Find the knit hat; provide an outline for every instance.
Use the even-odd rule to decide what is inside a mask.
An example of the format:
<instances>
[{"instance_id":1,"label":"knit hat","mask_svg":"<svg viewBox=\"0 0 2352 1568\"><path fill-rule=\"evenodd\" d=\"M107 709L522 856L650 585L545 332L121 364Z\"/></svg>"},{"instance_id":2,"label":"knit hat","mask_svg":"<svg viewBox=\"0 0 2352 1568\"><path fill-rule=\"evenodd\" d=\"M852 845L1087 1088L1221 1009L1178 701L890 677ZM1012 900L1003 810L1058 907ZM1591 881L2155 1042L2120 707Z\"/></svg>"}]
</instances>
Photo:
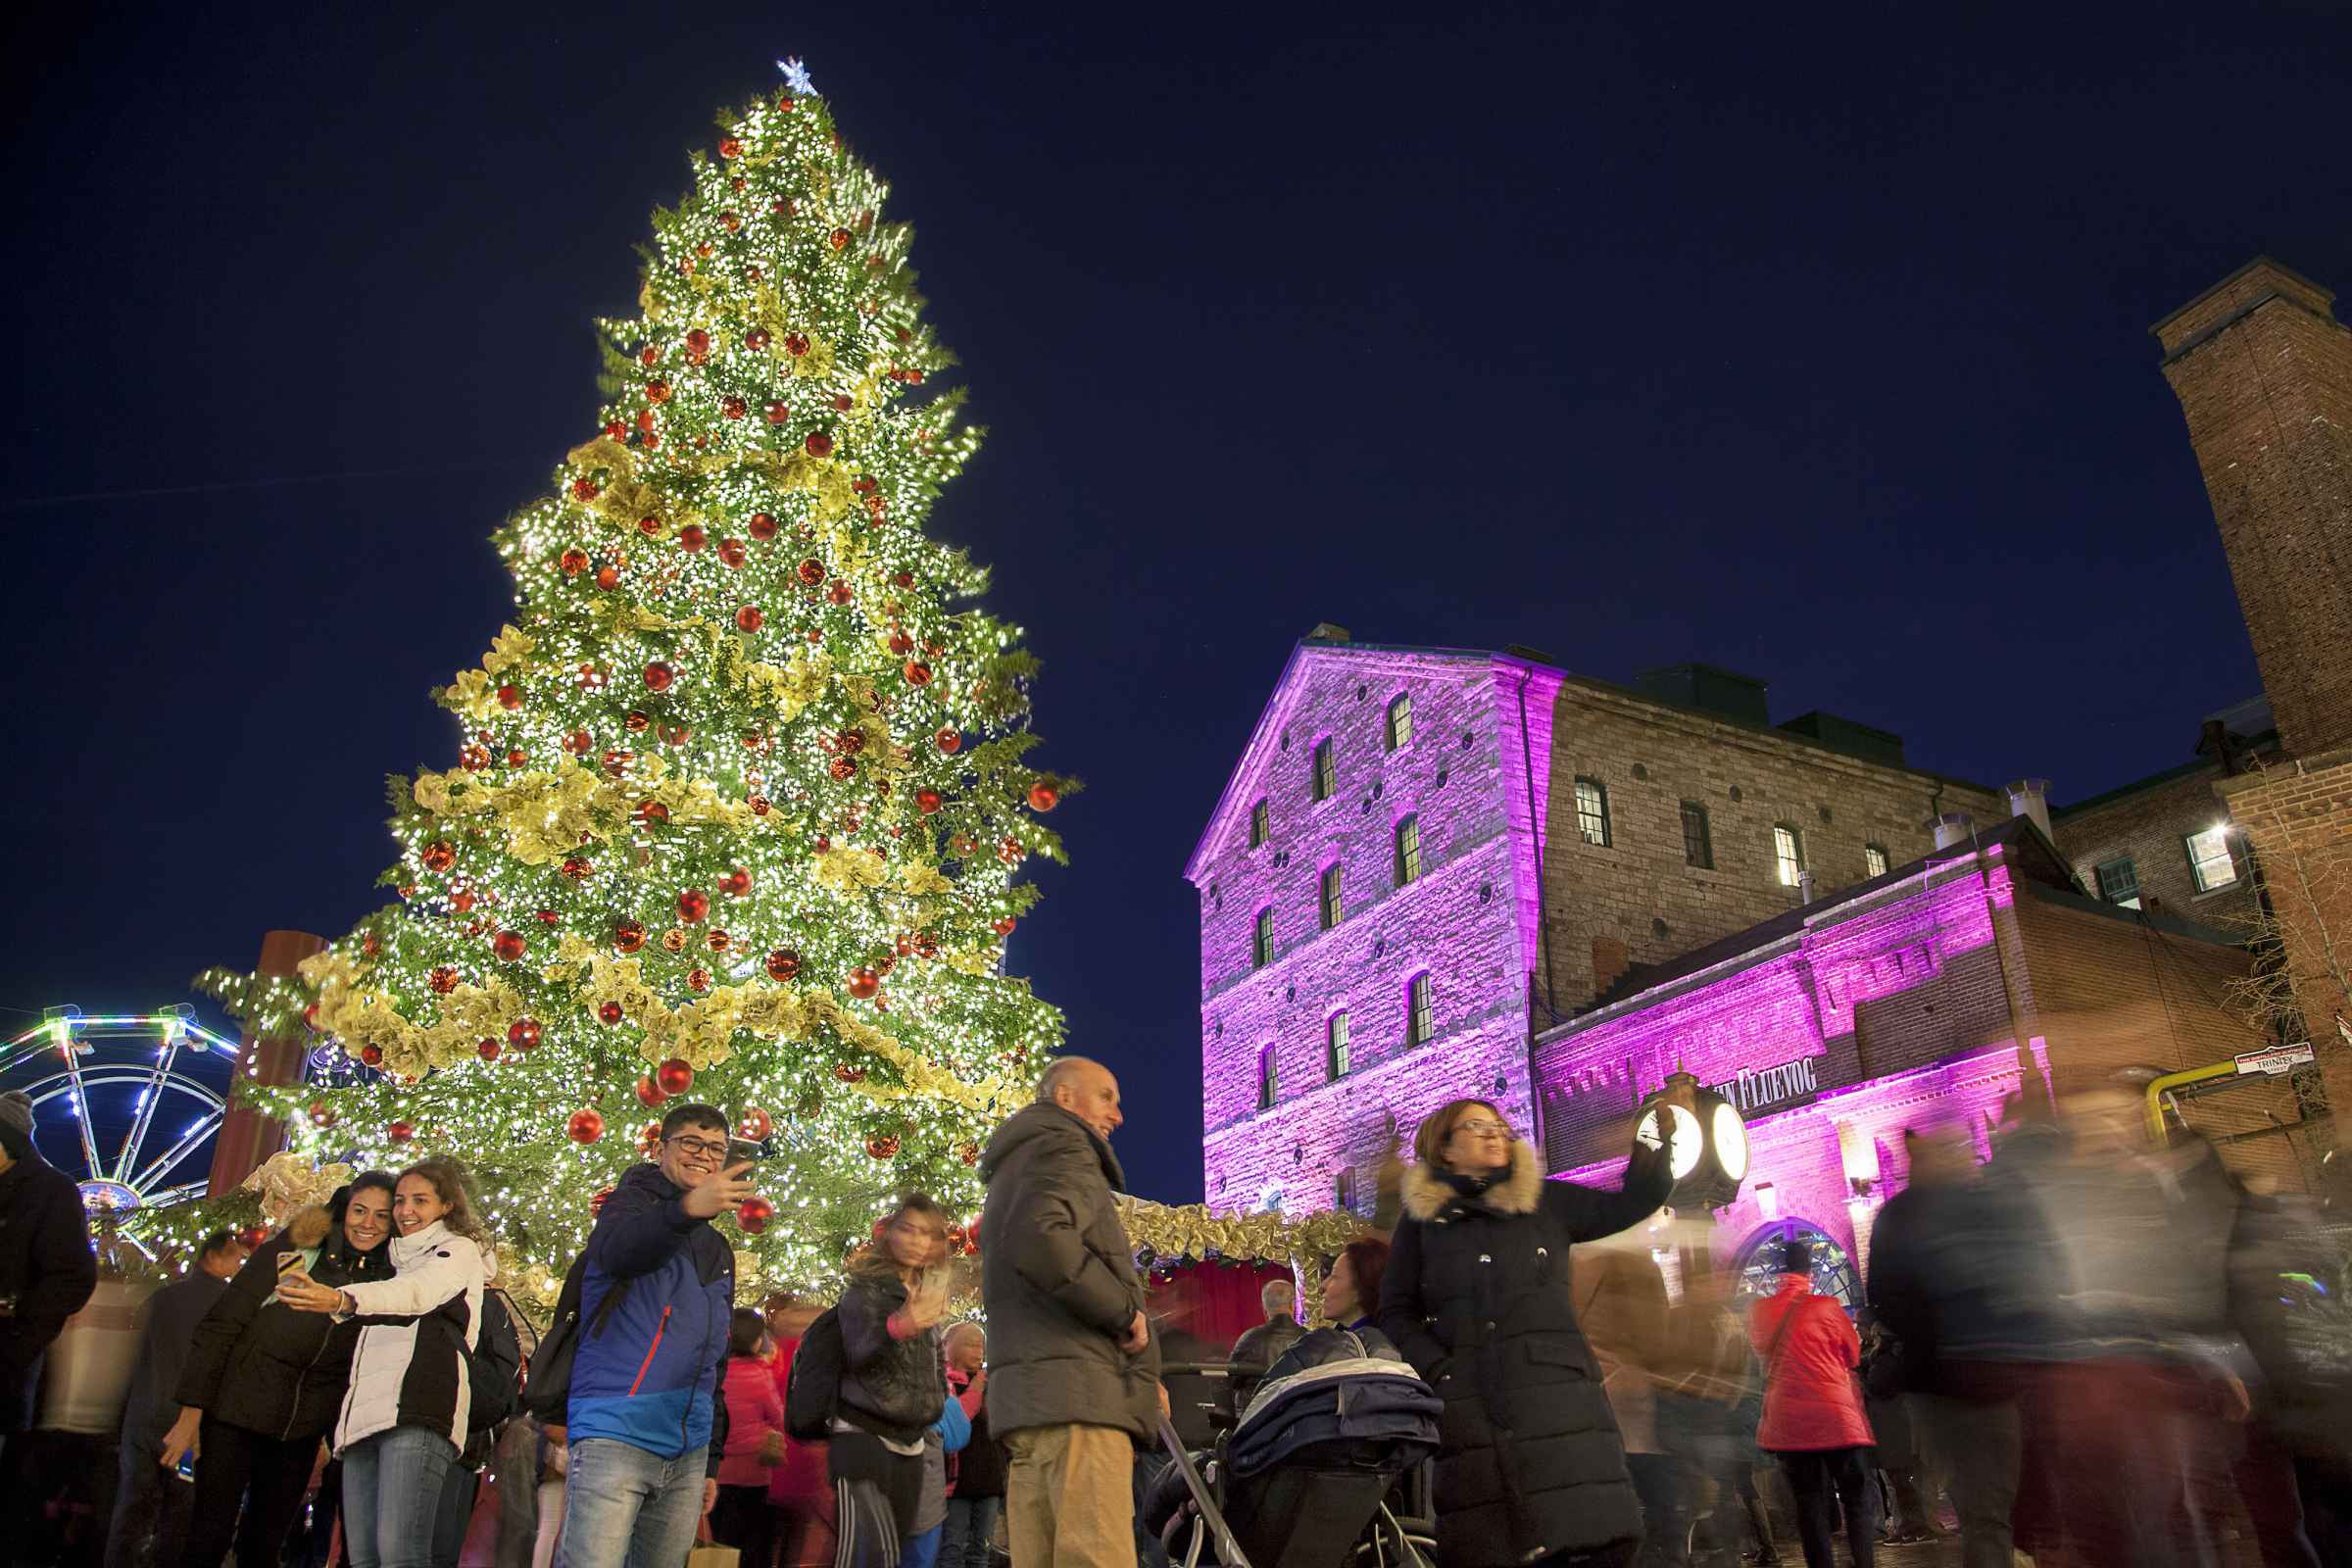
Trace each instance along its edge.
<instances>
[{"instance_id":1,"label":"knit hat","mask_svg":"<svg viewBox=\"0 0 2352 1568\"><path fill-rule=\"evenodd\" d=\"M29 1136L33 1131L34 1122L32 1101L26 1093L20 1091L0 1092L0 1117Z\"/></svg>"}]
</instances>

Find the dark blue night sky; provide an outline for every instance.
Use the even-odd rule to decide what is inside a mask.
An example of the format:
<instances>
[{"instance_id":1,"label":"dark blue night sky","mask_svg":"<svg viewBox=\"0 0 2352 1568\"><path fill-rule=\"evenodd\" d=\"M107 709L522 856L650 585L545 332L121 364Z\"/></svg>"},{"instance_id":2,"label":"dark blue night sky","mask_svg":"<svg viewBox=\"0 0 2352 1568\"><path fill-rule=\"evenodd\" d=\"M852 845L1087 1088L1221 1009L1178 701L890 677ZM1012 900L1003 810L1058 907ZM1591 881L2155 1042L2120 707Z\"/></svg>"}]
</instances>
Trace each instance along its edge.
<instances>
[{"instance_id":1,"label":"dark blue night sky","mask_svg":"<svg viewBox=\"0 0 2352 1568\"><path fill-rule=\"evenodd\" d=\"M1057 817L1074 857L1012 954L1128 1090L1122 1149L1139 1191L1178 1200L1199 1195L1197 903L1178 872L1295 638L1326 618L1379 642L1533 646L1600 678L1696 657L1770 679L1776 717L1821 707L1903 733L1915 763L1992 783L2034 771L2074 799L2187 759L2202 714L2254 692L2256 671L2150 323L2259 251L2352 293L2344 106L2352 101L2352 20L2313 3L2119 10L1894 8L1815 24L1800 8L1432 6L1412 15L1073 7L1022 21L1012 8L847 7L742 23L650 7L574 6L552 27L470 6L108 16L67 7L11 26L12 404L5 423L10 783L0 1005L160 1006L211 962L249 963L266 926L338 932L379 901L383 775L449 760L455 732L425 694L488 645L510 589L486 536L593 426L593 315L628 308L650 209L678 195L716 108L770 86L775 55L798 52L918 232L914 261L992 440L935 523L998 569L993 604L1030 630L1047 760L1090 784Z\"/></svg>"}]
</instances>

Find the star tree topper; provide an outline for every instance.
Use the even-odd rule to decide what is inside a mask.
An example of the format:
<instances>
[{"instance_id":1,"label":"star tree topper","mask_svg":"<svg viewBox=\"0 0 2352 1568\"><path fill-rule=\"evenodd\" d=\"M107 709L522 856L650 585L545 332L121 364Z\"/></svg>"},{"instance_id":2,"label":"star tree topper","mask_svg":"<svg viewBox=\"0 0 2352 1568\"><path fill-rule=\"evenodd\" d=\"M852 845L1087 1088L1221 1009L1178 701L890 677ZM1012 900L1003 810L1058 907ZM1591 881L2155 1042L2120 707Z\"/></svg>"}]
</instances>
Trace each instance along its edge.
<instances>
[{"instance_id":1,"label":"star tree topper","mask_svg":"<svg viewBox=\"0 0 2352 1568\"><path fill-rule=\"evenodd\" d=\"M805 63L798 57L786 57L776 62L779 70L783 73L787 86L797 96L814 96L816 91Z\"/></svg>"}]
</instances>

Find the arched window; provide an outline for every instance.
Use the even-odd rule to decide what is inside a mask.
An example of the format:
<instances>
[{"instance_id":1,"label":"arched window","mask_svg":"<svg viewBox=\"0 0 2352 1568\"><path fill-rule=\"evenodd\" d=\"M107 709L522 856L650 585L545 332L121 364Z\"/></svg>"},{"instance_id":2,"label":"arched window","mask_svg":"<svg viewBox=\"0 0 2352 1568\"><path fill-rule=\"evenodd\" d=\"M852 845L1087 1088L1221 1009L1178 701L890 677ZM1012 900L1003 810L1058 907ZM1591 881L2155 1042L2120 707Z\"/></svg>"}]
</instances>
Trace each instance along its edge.
<instances>
[{"instance_id":1,"label":"arched window","mask_svg":"<svg viewBox=\"0 0 2352 1568\"><path fill-rule=\"evenodd\" d=\"M1406 1040L1408 1046L1419 1046L1434 1038L1434 1012L1430 974L1424 972L1413 977L1408 984L1407 999Z\"/></svg>"},{"instance_id":2,"label":"arched window","mask_svg":"<svg viewBox=\"0 0 2352 1568\"><path fill-rule=\"evenodd\" d=\"M1780 1277L1779 1248L1789 1240L1803 1240L1811 1245L1814 1288L1819 1294L1835 1297L1850 1315L1859 1311L1862 1296L1859 1275L1845 1250L1822 1228L1803 1219L1790 1217L1769 1222L1748 1238L1739 1251L1736 1268L1738 1304L1743 1309L1747 1301L1775 1293Z\"/></svg>"},{"instance_id":3,"label":"arched window","mask_svg":"<svg viewBox=\"0 0 2352 1568\"><path fill-rule=\"evenodd\" d=\"M1420 839L1417 814L1407 814L1397 822L1395 830L1394 886L1401 888L1420 878L1422 868Z\"/></svg>"}]
</instances>

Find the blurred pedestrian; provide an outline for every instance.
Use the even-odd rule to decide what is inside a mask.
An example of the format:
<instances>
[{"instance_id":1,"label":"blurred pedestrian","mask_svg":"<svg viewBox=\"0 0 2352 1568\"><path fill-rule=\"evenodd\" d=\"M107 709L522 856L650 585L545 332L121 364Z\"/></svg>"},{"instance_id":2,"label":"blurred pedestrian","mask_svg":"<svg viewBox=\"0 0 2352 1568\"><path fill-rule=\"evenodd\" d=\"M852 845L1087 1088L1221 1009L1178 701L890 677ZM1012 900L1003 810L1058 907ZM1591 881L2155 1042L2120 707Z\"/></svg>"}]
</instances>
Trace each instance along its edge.
<instances>
[{"instance_id":1,"label":"blurred pedestrian","mask_svg":"<svg viewBox=\"0 0 2352 1568\"><path fill-rule=\"evenodd\" d=\"M35 1147L32 1102L22 1090L0 1094L0 1454L5 1454L10 1438L28 1429L45 1351L96 1289L97 1270L79 1189L73 1179L50 1165Z\"/></svg>"},{"instance_id":2,"label":"blurred pedestrian","mask_svg":"<svg viewBox=\"0 0 2352 1568\"><path fill-rule=\"evenodd\" d=\"M836 1309L844 1348L844 1368L828 1444L829 1474L835 1489L839 1562L843 1568L896 1568L915 1534L926 1482L926 1434L948 1401L938 1328L947 1311L947 1216L926 1194L907 1193L884 1222L878 1236L851 1261L847 1287Z\"/></svg>"},{"instance_id":3,"label":"blurred pedestrian","mask_svg":"<svg viewBox=\"0 0 2352 1568\"><path fill-rule=\"evenodd\" d=\"M172 1393L176 1411L152 1463L169 1470L192 1449L197 1457L183 1555L192 1564L218 1564L234 1545L239 1561L275 1564L317 1464L322 1438L332 1431L346 1392L360 1324L297 1309L282 1295L287 1281L300 1279L325 1289L390 1277L394 1177L370 1170L335 1192L323 1208L305 1209L252 1254L197 1324Z\"/></svg>"},{"instance_id":4,"label":"blurred pedestrian","mask_svg":"<svg viewBox=\"0 0 2352 1568\"><path fill-rule=\"evenodd\" d=\"M1005 1482L1005 1465L1002 1449L991 1434L985 1402L988 1375L986 1364L986 1331L976 1322L965 1321L949 1328L944 1341L950 1396L958 1401L972 1424L968 1442L951 1463L945 1523L938 1559L939 1568L989 1568L990 1547L1001 1513Z\"/></svg>"},{"instance_id":5,"label":"blurred pedestrian","mask_svg":"<svg viewBox=\"0 0 2352 1568\"><path fill-rule=\"evenodd\" d=\"M720 1389L728 1408L727 1433L717 1475L718 1496L710 1516L713 1540L738 1550L741 1568L772 1568L776 1538L776 1514L769 1501L770 1476L784 1460L783 1402L769 1366L772 1349L761 1313L738 1307L731 1318L729 1361Z\"/></svg>"},{"instance_id":6,"label":"blurred pedestrian","mask_svg":"<svg viewBox=\"0 0 2352 1568\"><path fill-rule=\"evenodd\" d=\"M834 1492L827 1473L826 1444L798 1441L786 1433L784 1459L770 1475L768 1495L777 1512L781 1545L780 1568L827 1568L834 1560L836 1547ZM788 1387L792 1363L804 1336L822 1310L813 1302L780 1295L766 1302L766 1318L775 1353L772 1361L773 1385L781 1397Z\"/></svg>"},{"instance_id":7,"label":"blurred pedestrian","mask_svg":"<svg viewBox=\"0 0 2352 1568\"><path fill-rule=\"evenodd\" d=\"M1617 1426L1627 1465L1642 1510L1644 1538L1634 1561L1640 1565L1679 1565L1687 1559L1689 1509L1681 1460L1667 1450L1659 1431L1656 1374L1666 1351L1669 1306L1663 1276L1644 1244L1622 1241L1579 1248L1573 1252L1571 1295L1575 1317L1600 1368L1602 1388Z\"/></svg>"},{"instance_id":8,"label":"blurred pedestrian","mask_svg":"<svg viewBox=\"0 0 2352 1568\"><path fill-rule=\"evenodd\" d=\"M150 1561L174 1562L180 1559L193 1489L160 1465L163 1442L180 1408L173 1396L198 1326L242 1266L249 1250L233 1232L222 1228L206 1237L198 1247L195 1265L181 1278L156 1291L139 1307L140 1340L122 1416L118 1489L105 1550L105 1568L141 1568Z\"/></svg>"},{"instance_id":9,"label":"blurred pedestrian","mask_svg":"<svg viewBox=\"0 0 2352 1568\"><path fill-rule=\"evenodd\" d=\"M1401 1213L1382 1283L1381 1327L1446 1403L1436 1474L1438 1556L1449 1568L1522 1568L1537 1563L1624 1564L1642 1538L1642 1513L1594 1358L1581 1332L1567 1289L1571 1247L1627 1229L1657 1209L1671 1186L1668 1147L1636 1150L1619 1193L1544 1180L1540 1158L1490 1101L1459 1099L1425 1118L1414 1136L1418 1160L1400 1182Z\"/></svg>"},{"instance_id":10,"label":"blurred pedestrian","mask_svg":"<svg viewBox=\"0 0 2352 1568\"><path fill-rule=\"evenodd\" d=\"M1846 1543L1855 1568L1873 1568L1878 1528L1876 1490L1871 1477L1873 1436L1863 1409L1855 1375L1860 1363L1860 1340L1852 1322L1837 1299L1814 1293L1811 1245L1793 1237L1780 1246L1778 1288L1750 1308L1749 1335L1764 1364L1765 1403L1757 1441L1785 1471L1796 1501L1799 1536L1808 1568L1832 1568L1838 1510L1842 1505Z\"/></svg>"},{"instance_id":11,"label":"blurred pedestrian","mask_svg":"<svg viewBox=\"0 0 2352 1568\"><path fill-rule=\"evenodd\" d=\"M1042 1075L1036 1100L998 1127L980 1163L989 1190L983 1216L983 1287L992 1338L989 1412L993 1432L1008 1448L1006 1510L1013 1568L1133 1568L1136 1558L1132 1474L1137 1444L1149 1445L1165 1402L1157 1382L1158 1358L1144 1310L1145 1293L1116 1202L1126 1181L1108 1141L1123 1121L1116 1079L1097 1062L1063 1056Z\"/></svg>"},{"instance_id":12,"label":"blurred pedestrian","mask_svg":"<svg viewBox=\"0 0 2352 1568\"><path fill-rule=\"evenodd\" d=\"M1756 1359L1731 1301L1735 1275L1701 1268L1686 1278L1683 1296L1668 1314L1666 1357L1655 1401L1662 1446L1684 1463L1691 1507L1706 1507L1694 1527L1693 1560L1715 1567L1744 1561L1776 1565L1780 1561L1769 1518L1754 1484L1759 1454L1754 1441L1762 1396ZM1742 1541L1752 1533L1756 1549L1742 1558Z\"/></svg>"},{"instance_id":13,"label":"blurred pedestrian","mask_svg":"<svg viewBox=\"0 0 2352 1568\"><path fill-rule=\"evenodd\" d=\"M1228 1359L1237 1374L1259 1376L1305 1332L1298 1320L1296 1288L1289 1278L1267 1281L1259 1291L1264 1320L1242 1333L1234 1343Z\"/></svg>"}]
</instances>

